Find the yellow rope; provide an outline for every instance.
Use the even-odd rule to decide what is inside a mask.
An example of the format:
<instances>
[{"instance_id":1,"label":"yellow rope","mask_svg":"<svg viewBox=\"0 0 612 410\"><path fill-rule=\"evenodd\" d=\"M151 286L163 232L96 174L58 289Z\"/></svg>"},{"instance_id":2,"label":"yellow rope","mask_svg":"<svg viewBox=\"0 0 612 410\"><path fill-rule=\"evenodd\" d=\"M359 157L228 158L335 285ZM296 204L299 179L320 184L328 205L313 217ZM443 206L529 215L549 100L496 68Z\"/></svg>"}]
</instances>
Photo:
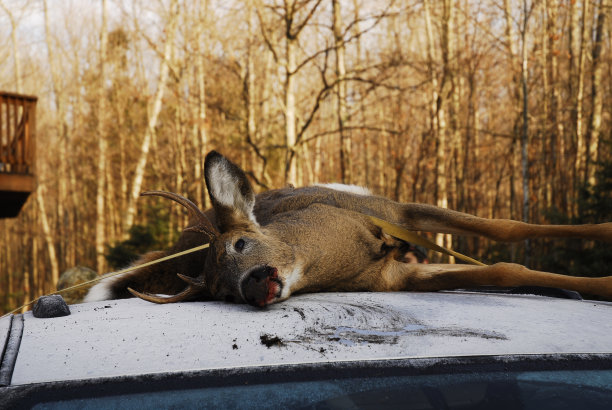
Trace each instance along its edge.
<instances>
[{"instance_id":1,"label":"yellow rope","mask_svg":"<svg viewBox=\"0 0 612 410\"><path fill-rule=\"evenodd\" d=\"M158 263L181 256L204 249L209 247L209 243L199 246L177 253L164 257L139 265L132 266L127 268L100 276L92 280L69 287L43 296L46 296L60 294L83 287L107 278L115 276ZM36 302L40 298L37 298L3 315L0 319L10 315Z\"/></svg>"},{"instance_id":2,"label":"yellow rope","mask_svg":"<svg viewBox=\"0 0 612 410\"><path fill-rule=\"evenodd\" d=\"M408 242L425 247L432 250L449 255L451 255L457 258L472 264L482 266L486 266L484 263L464 255L455 251L444 248L425 238L420 236L413 232L396 225L375 217L373 216L368 216L374 224L380 227L390 235Z\"/></svg>"},{"instance_id":3,"label":"yellow rope","mask_svg":"<svg viewBox=\"0 0 612 410\"><path fill-rule=\"evenodd\" d=\"M383 229L390 235L402 240L442 253L453 256L467 262L475 265L486 266L484 263L452 250L447 249L438 245L431 241L397 225L388 222L373 216L369 216L372 222ZM46 296L63 293L83 287L101 280L165 261L171 259L204 249L209 247L209 243L158 259L139 265L133 266L114 272L108 273L89 281L76 285L45 295ZM37 298L3 315L0 319L10 315L34 303L39 299Z\"/></svg>"}]
</instances>

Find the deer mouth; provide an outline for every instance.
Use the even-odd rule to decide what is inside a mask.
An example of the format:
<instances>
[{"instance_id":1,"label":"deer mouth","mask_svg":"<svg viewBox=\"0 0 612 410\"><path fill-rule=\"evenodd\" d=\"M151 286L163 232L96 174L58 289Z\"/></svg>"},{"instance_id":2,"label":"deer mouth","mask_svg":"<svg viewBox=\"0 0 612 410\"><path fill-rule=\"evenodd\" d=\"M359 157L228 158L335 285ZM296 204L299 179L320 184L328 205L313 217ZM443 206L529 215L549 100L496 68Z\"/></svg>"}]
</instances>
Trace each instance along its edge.
<instances>
[{"instance_id":1,"label":"deer mouth","mask_svg":"<svg viewBox=\"0 0 612 410\"><path fill-rule=\"evenodd\" d=\"M274 300L280 297L282 291L283 285L282 281L279 277L277 269L273 267L265 265L266 266L260 266L250 270L245 276L241 284L241 289L244 300L249 304L259 307L264 307L274 302Z\"/></svg>"}]
</instances>

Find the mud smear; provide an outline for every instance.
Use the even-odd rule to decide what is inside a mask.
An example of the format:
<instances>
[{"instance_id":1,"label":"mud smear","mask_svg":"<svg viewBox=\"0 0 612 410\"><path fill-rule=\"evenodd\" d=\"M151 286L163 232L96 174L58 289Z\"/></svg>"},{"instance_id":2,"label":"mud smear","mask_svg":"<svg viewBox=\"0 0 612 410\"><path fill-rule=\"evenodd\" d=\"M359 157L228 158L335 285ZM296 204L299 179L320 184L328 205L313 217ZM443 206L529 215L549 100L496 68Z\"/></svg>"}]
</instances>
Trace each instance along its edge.
<instances>
[{"instance_id":1,"label":"mud smear","mask_svg":"<svg viewBox=\"0 0 612 410\"><path fill-rule=\"evenodd\" d=\"M295 307L292 309L299 314L302 319L302 320L306 320L306 316L303 310L303 309Z\"/></svg>"},{"instance_id":2,"label":"mud smear","mask_svg":"<svg viewBox=\"0 0 612 410\"><path fill-rule=\"evenodd\" d=\"M500 333L483 331L479 329L444 327L437 328L424 324L404 311L398 311L370 302L359 304L341 303L339 307L330 308L333 302L325 306L325 302L315 308L302 307L302 309L294 308L304 320L310 321L311 325L305 331L288 342L312 344L335 342L345 346L349 346L369 344L397 344L403 336L432 336L465 338L476 338L500 340L507 340L506 336ZM321 310L335 317L329 321L325 320L320 321ZM321 322L334 323L346 323L346 326L325 326Z\"/></svg>"},{"instance_id":3,"label":"mud smear","mask_svg":"<svg viewBox=\"0 0 612 410\"><path fill-rule=\"evenodd\" d=\"M279 338L279 337L266 334L262 334L260 337L261 344L265 345L268 349L269 348L273 346L277 346L279 347L284 345L283 341Z\"/></svg>"}]
</instances>

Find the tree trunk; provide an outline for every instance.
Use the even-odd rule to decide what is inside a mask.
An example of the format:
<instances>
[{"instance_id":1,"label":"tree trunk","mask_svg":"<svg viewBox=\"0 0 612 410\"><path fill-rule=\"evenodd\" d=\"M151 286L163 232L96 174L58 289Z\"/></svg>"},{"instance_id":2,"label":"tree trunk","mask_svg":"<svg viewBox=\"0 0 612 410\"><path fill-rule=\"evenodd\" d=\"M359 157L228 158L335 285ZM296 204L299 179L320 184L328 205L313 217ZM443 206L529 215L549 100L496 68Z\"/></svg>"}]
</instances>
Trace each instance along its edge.
<instances>
[{"instance_id":1,"label":"tree trunk","mask_svg":"<svg viewBox=\"0 0 612 410\"><path fill-rule=\"evenodd\" d=\"M56 214L58 222L56 231L59 237L60 254L63 254L65 249L69 247L68 234L73 228L75 224L71 215L68 214L66 210L68 188L67 185L69 172L68 171L70 160L67 149L69 137L68 128L68 124L66 116L67 109L67 105L64 86L61 79L61 74L64 69L61 62L56 59L54 53L54 46L51 41L47 4L46 0L43 1L45 34L45 39L47 50L54 96L57 112L55 119L55 125L57 129L57 140L56 145L58 149L58 157L64 159L59 162L58 171L58 192L56 204Z\"/></svg>"},{"instance_id":2,"label":"tree trunk","mask_svg":"<svg viewBox=\"0 0 612 410\"><path fill-rule=\"evenodd\" d=\"M353 183L352 171L351 148L351 139L345 129L345 123L347 120L347 85L345 79L346 75L345 58L345 47L343 33L340 0L332 0L333 17L332 22L332 26L334 37L334 48L336 56L336 75L337 79L336 90L336 114L340 139L340 155L341 177L342 182L349 184Z\"/></svg>"},{"instance_id":3,"label":"tree trunk","mask_svg":"<svg viewBox=\"0 0 612 410\"><path fill-rule=\"evenodd\" d=\"M595 40L592 50L592 78L591 82L592 92L591 96L592 102L588 141L588 150L586 166L587 171L586 174L589 184L593 185L596 183L595 176L596 169L595 165L598 160L598 151L602 120L603 99L604 89L602 82L603 74L603 66L602 61L606 50L602 46L603 40L603 32L607 15L609 11L609 0L599 0L598 13L596 27Z\"/></svg>"},{"instance_id":4,"label":"tree trunk","mask_svg":"<svg viewBox=\"0 0 612 410\"><path fill-rule=\"evenodd\" d=\"M136 202L140 193L146 165L151 144L155 129L162 106L162 101L169 73L169 63L174 42L177 14L177 1L173 0L170 9L170 14L165 35L167 35L162 58L160 65L160 71L157 90L148 117L147 127L140 150L140 155L134 173L131 194L129 198L124 227L124 237L127 237L129 229L133 226L136 212Z\"/></svg>"},{"instance_id":5,"label":"tree trunk","mask_svg":"<svg viewBox=\"0 0 612 410\"><path fill-rule=\"evenodd\" d=\"M548 28L549 25L548 20L548 0L542 2L541 16L542 20L542 27L540 30L540 38L542 50L540 54L540 61L542 73L542 82L543 90L542 107L543 111L540 117L539 126L541 134L543 138L540 145L540 149L545 158L542 161L544 168L543 172L539 174L540 178L536 183L538 188L538 193L537 197L540 198L540 203L544 203L544 208L550 209L552 205L552 171L551 173L553 153L549 150L553 144L549 142L554 136L550 126L550 109L549 105L550 101L548 97L550 93L550 74L548 64L549 55ZM538 219L538 212L534 215ZM539 223L541 221L535 220Z\"/></svg>"},{"instance_id":6,"label":"tree trunk","mask_svg":"<svg viewBox=\"0 0 612 410\"><path fill-rule=\"evenodd\" d=\"M285 40L286 61L284 67L285 78L284 91L285 115L285 137L286 141L285 180L285 184L297 184L297 149L296 145L297 141L296 128L297 130L296 109L295 73L297 66L297 48L296 39L292 36L288 34ZM287 33L291 30L290 21L285 22L288 26Z\"/></svg>"},{"instance_id":7,"label":"tree trunk","mask_svg":"<svg viewBox=\"0 0 612 410\"><path fill-rule=\"evenodd\" d=\"M105 209L105 204L106 186L113 183L107 179L106 171L107 157L106 124L106 80L107 76L106 69L107 45L108 40L107 23L107 15L106 0L102 0L102 23L100 41L100 57L98 100L98 116L97 130L98 146L97 169L96 213L96 232L95 237L96 259L97 272L102 275L106 270L107 264L104 256L106 239L106 225L107 221Z\"/></svg>"},{"instance_id":8,"label":"tree trunk","mask_svg":"<svg viewBox=\"0 0 612 410\"><path fill-rule=\"evenodd\" d=\"M11 28L11 41L13 52L14 76L15 80L15 84L17 93L23 93L23 84L21 76L21 72L20 57L19 48L17 40L17 23L12 12L10 8L6 7L3 3L0 3L0 7L4 10L8 17L10 22Z\"/></svg>"},{"instance_id":9,"label":"tree trunk","mask_svg":"<svg viewBox=\"0 0 612 410\"><path fill-rule=\"evenodd\" d=\"M51 283L53 289L56 286L59 278L59 265L57 256L50 225L47 217L44 196L44 188L40 182L36 192L36 199L39 210L40 218L43 234L47 247L47 249L51 266Z\"/></svg>"},{"instance_id":10,"label":"tree trunk","mask_svg":"<svg viewBox=\"0 0 612 410\"><path fill-rule=\"evenodd\" d=\"M583 128L584 116L583 110L584 98L584 84L585 74L586 56L590 32L588 25L589 5L590 1L583 1L582 26L582 32L580 48L580 54L577 78L575 121L576 143L576 161L575 165L576 179L577 184L580 185L586 182L586 172L587 152L588 148L586 144Z\"/></svg>"},{"instance_id":11,"label":"tree trunk","mask_svg":"<svg viewBox=\"0 0 612 410\"><path fill-rule=\"evenodd\" d=\"M34 295L39 295L43 294L42 289L42 281L39 274L39 257L38 236L34 235L32 237L31 255L32 265L32 270L33 288L32 290ZM38 226L38 224L35 206L31 206L33 226Z\"/></svg>"},{"instance_id":12,"label":"tree trunk","mask_svg":"<svg viewBox=\"0 0 612 410\"><path fill-rule=\"evenodd\" d=\"M205 154L208 148L208 139L206 122L207 120L206 116L207 112L206 107L206 84L205 61L208 50L208 40L202 29L204 24L207 20L208 6L208 0L202 5L198 5L198 23L196 26L197 30L195 36L195 48L197 55L195 58L195 83L197 87L197 121L194 130L194 145L196 148L196 157L194 167L194 175L196 191L196 204L202 209L206 208L207 201L207 197L205 193L205 187L203 167Z\"/></svg>"},{"instance_id":13,"label":"tree trunk","mask_svg":"<svg viewBox=\"0 0 612 410\"><path fill-rule=\"evenodd\" d=\"M434 61L434 42L431 18L430 4L429 0L423 0L424 7L426 31L428 45L427 49L429 78L431 86L431 100L430 104L431 130L435 140L436 146L436 165L435 188L435 200L438 207L448 208L448 193L446 159L447 144L446 107L446 96L443 89L438 93L438 82L435 70L436 65ZM442 23L443 31L441 40L443 60L448 61L448 51L450 15L445 14ZM436 234L436 243L440 246L449 246L451 241L450 235ZM449 12L446 1L444 7L445 12ZM445 65L442 72L448 68ZM442 88L444 88L444 82Z\"/></svg>"},{"instance_id":14,"label":"tree trunk","mask_svg":"<svg viewBox=\"0 0 612 410\"><path fill-rule=\"evenodd\" d=\"M552 126L550 141L550 166L549 171L552 185L551 196L549 207L557 207L564 211L563 202L559 194L562 192L561 185L562 180L561 176L564 172L562 164L565 157L565 141L560 82L558 58L561 46L558 42L559 35L557 26L558 12L558 6L556 1L550 1L546 4L549 15L548 17L547 36L549 40L550 64L551 102L551 128Z\"/></svg>"},{"instance_id":15,"label":"tree trunk","mask_svg":"<svg viewBox=\"0 0 612 410\"><path fill-rule=\"evenodd\" d=\"M527 0L523 0L523 20L521 38L522 36L521 57L521 76L522 98L522 126L521 149L521 161L523 194L523 221L528 223L530 219L529 172L529 160L528 155L529 143L528 108L528 73L527 32L527 28L529 17L529 13L527 5ZM530 241L526 239L525 246L524 266L529 266L530 260Z\"/></svg>"},{"instance_id":16,"label":"tree trunk","mask_svg":"<svg viewBox=\"0 0 612 410\"><path fill-rule=\"evenodd\" d=\"M256 57L257 53L254 41L257 35L257 23L255 9L254 0L248 0L247 20L248 34L246 41L246 61L244 73L244 79L246 114L246 140L248 145L252 147L253 151L253 158L257 158L258 162L262 164L260 170L252 169L259 175L259 179L263 185L268 186L272 185L267 169L268 157L260 145L260 137L261 133L259 129L257 109L257 94ZM259 101L263 100L261 95ZM264 70L265 75L268 70ZM266 56L269 57L270 53ZM264 93L266 88L264 87Z\"/></svg>"}]
</instances>

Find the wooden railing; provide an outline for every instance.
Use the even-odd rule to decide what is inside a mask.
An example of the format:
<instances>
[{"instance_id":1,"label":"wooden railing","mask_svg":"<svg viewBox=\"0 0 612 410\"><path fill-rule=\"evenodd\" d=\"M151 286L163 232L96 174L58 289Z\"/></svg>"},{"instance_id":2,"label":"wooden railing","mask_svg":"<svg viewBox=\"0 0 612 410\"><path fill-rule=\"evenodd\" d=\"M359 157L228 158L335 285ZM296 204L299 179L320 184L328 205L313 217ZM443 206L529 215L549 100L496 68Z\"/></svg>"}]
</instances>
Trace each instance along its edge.
<instances>
[{"instance_id":1,"label":"wooden railing","mask_svg":"<svg viewBox=\"0 0 612 410\"><path fill-rule=\"evenodd\" d=\"M15 217L18 213L30 194L35 188L35 141L36 119L36 97L0 92L0 217Z\"/></svg>"},{"instance_id":2,"label":"wooden railing","mask_svg":"<svg viewBox=\"0 0 612 410\"><path fill-rule=\"evenodd\" d=\"M35 149L34 142L36 97L0 92L0 173L30 174L34 175L34 167Z\"/></svg>"}]
</instances>

